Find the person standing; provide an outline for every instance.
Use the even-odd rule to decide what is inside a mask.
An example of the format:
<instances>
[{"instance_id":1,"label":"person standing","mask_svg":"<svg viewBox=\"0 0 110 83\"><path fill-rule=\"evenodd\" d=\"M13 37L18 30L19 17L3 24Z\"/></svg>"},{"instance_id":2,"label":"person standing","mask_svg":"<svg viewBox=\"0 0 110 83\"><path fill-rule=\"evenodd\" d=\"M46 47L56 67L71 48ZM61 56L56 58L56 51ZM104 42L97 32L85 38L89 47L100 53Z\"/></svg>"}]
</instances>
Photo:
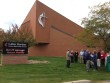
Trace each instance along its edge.
<instances>
[{"instance_id":1,"label":"person standing","mask_svg":"<svg viewBox=\"0 0 110 83\"><path fill-rule=\"evenodd\" d=\"M101 65L101 54L100 50L98 50L97 55L97 67L100 67Z\"/></svg>"},{"instance_id":2,"label":"person standing","mask_svg":"<svg viewBox=\"0 0 110 83\"><path fill-rule=\"evenodd\" d=\"M105 61L106 53L103 51L101 51L101 65L105 65Z\"/></svg>"},{"instance_id":3,"label":"person standing","mask_svg":"<svg viewBox=\"0 0 110 83\"><path fill-rule=\"evenodd\" d=\"M84 51L83 49L81 50L79 56L80 54L80 63L84 63L83 59L83 55Z\"/></svg>"},{"instance_id":4,"label":"person standing","mask_svg":"<svg viewBox=\"0 0 110 83\"><path fill-rule=\"evenodd\" d=\"M95 64L93 65L94 71L97 70L97 62L96 51L94 50L91 54L91 61Z\"/></svg>"},{"instance_id":5,"label":"person standing","mask_svg":"<svg viewBox=\"0 0 110 83\"><path fill-rule=\"evenodd\" d=\"M75 51L74 54L74 59L77 64L78 61L78 55L79 55L78 51Z\"/></svg>"},{"instance_id":6,"label":"person standing","mask_svg":"<svg viewBox=\"0 0 110 83\"><path fill-rule=\"evenodd\" d=\"M71 63L74 63L74 54L73 50L71 50L70 55L71 59Z\"/></svg>"},{"instance_id":7,"label":"person standing","mask_svg":"<svg viewBox=\"0 0 110 83\"><path fill-rule=\"evenodd\" d=\"M83 57L83 61L85 65L86 63L86 57L89 51L88 50L84 50Z\"/></svg>"},{"instance_id":8,"label":"person standing","mask_svg":"<svg viewBox=\"0 0 110 83\"><path fill-rule=\"evenodd\" d=\"M86 66L86 69L89 73L91 67L93 66L93 62L91 60L91 52L89 51L87 51L85 58L86 56L86 64L85 62Z\"/></svg>"},{"instance_id":9,"label":"person standing","mask_svg":"<svg viewBox=\"0 0 110 83\"><path fill-rule=\"evenodd\" d=\"M70 60L71 62L70 52L69 48L66 53L66 62L67 60L66 67L69 68L70 68L70 62L71 64Z\"/></svg>"},{"instance_id":10,"label":"person standing","mask_svg":"<svg viewBox=\"0 0 110 83\"><path fill-rule=\"evenodd\" d=\"M105 61L105 66L106 70L110 72L110 51L109 51L106 56Z\"/></svg>"}]
</instances>

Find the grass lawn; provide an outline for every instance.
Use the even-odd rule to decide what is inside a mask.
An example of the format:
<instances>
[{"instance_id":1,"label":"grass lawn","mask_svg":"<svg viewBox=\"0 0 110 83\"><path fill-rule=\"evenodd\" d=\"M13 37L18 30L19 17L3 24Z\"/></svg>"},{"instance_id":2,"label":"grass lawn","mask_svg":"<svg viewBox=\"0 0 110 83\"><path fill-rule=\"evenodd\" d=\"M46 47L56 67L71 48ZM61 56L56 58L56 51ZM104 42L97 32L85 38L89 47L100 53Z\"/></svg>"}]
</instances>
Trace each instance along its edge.
<instances>
[{"instance_id":1,"label":"grass lawn","mask_svg":"<svg viewBox=\"0 0 110 83\"><path fill-rule=\"evenodd\" d=\"M106 71L105 71L104 67L102 67L97 71L93 71L87 72L85 69L85 65L83 64L77 63L73 63L71 64L71 68L67 68L65 67L66 61L64 57L29 57L30 61L31 59L34 60L45 60L50 62L45 64L44 63L36 64L29 64L13 65L6 65L0 66L0 83L59 83L67 81L80 80L84 79L91 80L94 82L98 80L109 80L110 78L110 73Z\"/></svg>"}]
</instances>

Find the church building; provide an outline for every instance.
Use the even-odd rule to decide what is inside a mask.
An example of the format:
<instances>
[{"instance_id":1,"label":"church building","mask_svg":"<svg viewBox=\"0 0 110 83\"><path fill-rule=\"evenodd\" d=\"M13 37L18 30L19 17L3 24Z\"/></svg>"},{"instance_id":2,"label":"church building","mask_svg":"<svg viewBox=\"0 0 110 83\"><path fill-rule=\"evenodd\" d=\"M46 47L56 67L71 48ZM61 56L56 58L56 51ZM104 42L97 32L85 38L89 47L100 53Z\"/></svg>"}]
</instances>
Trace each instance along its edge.
<instances>
[{"instance_id":1,"label":"church building","mask_svg":"<svg viewBox=\"0 0 110 83\"><path fill-rule=\"evenodd\" d=\"M73 50L74 51L78 50L79 51L84 48L86 48L86 46L75 38L75 35L79 33L83 30L83 28L77 24L73 22L67 18L55 11L44 4L37 0L36 0L31 9L24 20L21 26L26 26L31 29L33 36L36 41L36 45L32 47L29 48L29 52L28 55L31 56L65 56L67 49Z\"/></svg>"}]
</instances>

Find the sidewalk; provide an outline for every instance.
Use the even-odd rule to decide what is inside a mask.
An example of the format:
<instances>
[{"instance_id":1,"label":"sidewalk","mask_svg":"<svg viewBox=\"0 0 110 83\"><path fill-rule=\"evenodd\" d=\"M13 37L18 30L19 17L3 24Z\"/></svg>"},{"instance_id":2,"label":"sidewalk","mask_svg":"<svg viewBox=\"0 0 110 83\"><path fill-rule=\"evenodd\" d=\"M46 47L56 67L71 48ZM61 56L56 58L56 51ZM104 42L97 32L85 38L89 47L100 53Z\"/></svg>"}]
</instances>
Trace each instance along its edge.
<instances>
[{"instance_id":1,"label":"sidewalk","mask_svg":"<svg viewBox=\"0 0 110 83\"><path fill-rule=\"evenodd\" d=\"M79 80L75 81L65 82L62 83L91 83L91 81L89 80Z\"/></svg>"},{"instance_id":2,"label":"sidewalk","mask_svg":"<svg viewBox=\"0 0 110 83\"><path fill-rule=\"evenodd\" d=\"M99 81L93 82L90 80L79 80L75 81L63 82L64 83L110 83L110 80Z\"/></svg>"}]
</instances>

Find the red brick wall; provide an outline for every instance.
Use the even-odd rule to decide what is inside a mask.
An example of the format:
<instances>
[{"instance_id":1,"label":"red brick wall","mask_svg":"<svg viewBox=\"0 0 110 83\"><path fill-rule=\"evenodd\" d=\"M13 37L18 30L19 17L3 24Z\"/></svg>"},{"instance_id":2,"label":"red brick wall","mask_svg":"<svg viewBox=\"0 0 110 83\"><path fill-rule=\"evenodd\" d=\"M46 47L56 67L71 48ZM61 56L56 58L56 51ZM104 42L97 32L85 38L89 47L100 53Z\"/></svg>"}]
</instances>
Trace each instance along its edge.
<instances>
[{"instance_id":1,"label":"red brick wall","mask_svg":"<svg viewBox=\"0 0 110 83\"><path fill-rule=\"evenodd\" d=\"M37 45L33 47L32 46L29 50L29 54L27 55L32 56L65 56L65 54L67 50L68 49L76 51L74 50L76 50L80 51L82 48L86 48L85 45L84 45L78 41L73 39L74 38L70 36L63 33L52 28L50 30L50 43L49 44L41 45Z\"/></svg>"},{"instance_id":2,"label":"red brick wall","mask_svg":"<svg viewBox=\"0 0 110 83\"><path fill-rule=\"evenodd\" d=\"M27 16L24 22L24 23L28 21L30 21L30 23L32 27L31 27L35 34L36 42L39 43L39 44L35 46L30 48L29 50L29 54L27 55L32 56L65 56L65 51L66 53L67 49L70 49L75 51L76 50L80 51L82 48L86 48L86 46L81 43L82 42L76 40L74 37L77 33L80 33L83 29L82 27L71 21L65 17L61 15L47 6L36 0L35 4L37 4L32 7L32 8L30 12ZM42 27L41 26L38 22L38 19L39 15L43 12L45 12L45 14L47 18L45 20L45 26L44 28Z\"/></svg>"},{"instance_id":3,"label":"red brick wall","mask_svg":"<svg viewBox=\"0 0 110 83\"><path fill-rule=\"evenodd\" d=\"M26 26L26 24L28 21L30 25L29 25L32 30L33 35L36 40L36 19L37 21L36 16L36 3L34 3L31 9L28 14L24 20L22 24L24 26Z\"/></svg>"},{"instance_id":4,"label":"red brick wall","mask_svg":"<svg viewBox=\"0 0 110 83\"><path fill-rule=\"evenodd\" d=\"M66 32L72 35L76 34L81 31L83 30L83 28L75 23L71 21L57 12L53 10L47 6L42 3L38 1L36 5L36 19L38 19L39 15L43 12L45 12L45 14L47 18L45 20L45 26L43 29L41 26L38 22L38 20L36 20L36 41L40 43L40 42L43 43L41 42L47 43L51 43L50 40L51 40L50 37L51 33L50 35L50 30L51 26L54 26L61 30Z\"/></svg>"},{"instance_id":5,"label":"red brick wall","mask_svg":"<svg viewBox=\"0 0 110 83\"><path fill-rule=\"evenodd\" d=\"M27 64L28 62L28 56L26 55L3 55L2 58L2 63L3 65L8 64Z\"/></svg>"}]
</instances>

